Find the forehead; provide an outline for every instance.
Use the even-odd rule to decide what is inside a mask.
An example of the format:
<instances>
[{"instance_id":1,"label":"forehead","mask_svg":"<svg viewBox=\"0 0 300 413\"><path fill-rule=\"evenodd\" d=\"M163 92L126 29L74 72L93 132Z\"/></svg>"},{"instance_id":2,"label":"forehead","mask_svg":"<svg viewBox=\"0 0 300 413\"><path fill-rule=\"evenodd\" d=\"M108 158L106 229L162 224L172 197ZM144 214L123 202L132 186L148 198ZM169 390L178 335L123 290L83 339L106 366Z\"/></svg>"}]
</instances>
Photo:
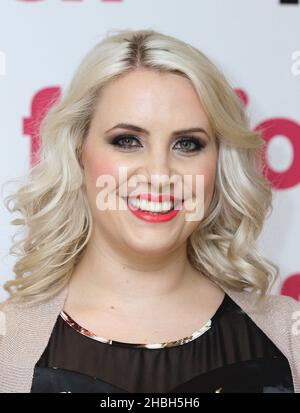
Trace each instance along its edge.
<instances>
[{"instance_id":1,"label":"forehead","mask_svg":"<svg viewBox=\"0 0 300 413\"><path fill-rule=\"evenodd\" d=\"M101 91L95 110L95 115L105 126L109 127L112 122L151 122L155 121L159 124L168 123L174 126L174 129L189 126L204 126L209 127L209 122L200 99L195 89L190 81L184 77L173 73L160 73L149 70L138 70L123 75L119 78L108 82Z\"/></svg>"}]
</instances>

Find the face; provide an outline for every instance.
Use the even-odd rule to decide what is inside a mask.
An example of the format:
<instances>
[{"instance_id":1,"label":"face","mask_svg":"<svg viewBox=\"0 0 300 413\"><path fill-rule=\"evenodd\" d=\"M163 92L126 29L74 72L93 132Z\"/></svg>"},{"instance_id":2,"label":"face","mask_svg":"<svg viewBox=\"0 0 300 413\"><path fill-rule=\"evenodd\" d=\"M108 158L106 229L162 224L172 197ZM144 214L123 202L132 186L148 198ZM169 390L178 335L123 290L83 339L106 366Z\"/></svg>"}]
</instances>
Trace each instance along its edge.
<instances>
[{"instance_id":1,"label":"face","mask_svg":"<svg viewBox=\"0 0 300 413\"><path fill-rule=\"evenodd\" d=\"M184 197L183 190L190 194L195 202L197 193L196 176L203 175L204 192L203 207L205 212L210 204L214 189L216 168L218 152L214 136L207 117L197 94L189 80L179 75L167 73L158 73L144 69L126 74L105 86L98 100L84 144L81 159L84 177L84 185L93 216L98 235L112 244L114 248L125 248L140 254L155 255L168 253L183 245L188 238L199 224L199 220L185 220L187 211L184 204L180 207L176 216L171 219L157 222L140 215L133 213L127 203L127 199L122 197L121 189L138 176L144 178L136 181L136 185L128 184L128 195L145 193L164 194L174 194L176 184L165 183L164 179L155 190L150 186L151 182L159 182L153 177L162 176L176 176L181 178L182 200ZM104 189L107 195L116 200L115 208L100 210L96 201ZM110 189L96 186L97 179L102 175L110 176L115 183L115 187ZM133 130L128 126L114 127L120 123L134 125L140 129ZM199 127L199 131L174 133L178 131L186 130ZM120 168L126 168L126 180L120 174ZM190 176L190 180L186 185L184 176ZM143 209L147 209L143 203Z\"/></svg>"}]
</instances>

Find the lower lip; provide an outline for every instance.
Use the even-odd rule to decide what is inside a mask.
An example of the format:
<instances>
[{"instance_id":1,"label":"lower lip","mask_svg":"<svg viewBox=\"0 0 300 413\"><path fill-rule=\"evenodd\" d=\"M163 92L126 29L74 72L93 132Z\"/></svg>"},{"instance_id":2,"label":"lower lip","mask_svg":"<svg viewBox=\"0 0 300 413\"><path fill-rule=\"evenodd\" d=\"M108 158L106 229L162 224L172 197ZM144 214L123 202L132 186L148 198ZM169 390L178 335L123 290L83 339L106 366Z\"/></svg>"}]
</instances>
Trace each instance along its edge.
<instances>
[{"instance_id":1,"label":"lower lip","mask_svg":"<svg viewBox=\"0 0 300 413\"><path fill-rule=\"evenodd\" d=\"M131 205L127 202L127 206L130 211L137 217L145 221L150 222L165 222L171 220L176 217L182 207L183 203L181 200L178 205L177 203L176 209L170 210L169 212L165 213L154 213L146 211L143 211L139 209L136 209Z\"/></svg>"}]
</instances>

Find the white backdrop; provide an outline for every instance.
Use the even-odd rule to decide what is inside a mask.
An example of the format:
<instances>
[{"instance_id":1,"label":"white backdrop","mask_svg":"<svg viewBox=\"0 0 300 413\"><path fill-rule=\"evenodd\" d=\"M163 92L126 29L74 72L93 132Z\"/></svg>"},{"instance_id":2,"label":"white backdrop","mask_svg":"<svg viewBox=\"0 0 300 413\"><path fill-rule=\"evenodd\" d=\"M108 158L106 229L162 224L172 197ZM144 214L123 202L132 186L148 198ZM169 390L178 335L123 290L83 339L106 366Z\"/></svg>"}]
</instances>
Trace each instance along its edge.
<instances>
[{"instance_id":1,"label":"white backdrop","mask_svg":"<svg viewBox=\"0 0 300 413\"><path fill-rule=\"evenodd\" d=\"M253 129L262 124L268 126L268 135L264 136L268 143L266 155L269 168L268 175L274 184L274 210L267 223L259 243L264 254L279 265L281 272L279 281L271 292L285 294L300 300L300 255L299 250L300 202L300 4L284 5L278 0L89 0L0 0L0 134L2 145L0 153L0 185L7 180L23 175L31 165L32 133L30 122L34 119L39 99L54 91L63 90L83 56L111 29L131 29L152 28L177 37L196 46L215 62L235 88L243 91ZM8 255L12 235L17 228L9 223L15 216L8 213L1 200L0 207L1 232L0 237L0 301L8 296L2 287L6 280L14 277L12 269L15 258Z\"/></svg>"}]
</instances>

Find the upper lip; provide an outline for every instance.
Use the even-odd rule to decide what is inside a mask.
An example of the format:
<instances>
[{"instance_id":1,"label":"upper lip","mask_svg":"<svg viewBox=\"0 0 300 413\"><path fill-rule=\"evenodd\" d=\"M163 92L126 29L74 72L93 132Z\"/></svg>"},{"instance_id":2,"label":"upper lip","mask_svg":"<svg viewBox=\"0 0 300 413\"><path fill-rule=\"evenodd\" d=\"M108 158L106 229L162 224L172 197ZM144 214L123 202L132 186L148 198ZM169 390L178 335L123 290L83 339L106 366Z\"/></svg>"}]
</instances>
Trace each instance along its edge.
<instances>
[{"instance_id":1,"label":"upper lip","mask_svg":"<svg viewBox=\"0 0 300 413\"><path fill-rule=\"evenodd\" d=\"M141 194L130 196L127 198L134 199L142 199L154 202L161 202L168 201L172 201L173 203L181 200L182 199L176 198L170 194L159 194L157 195L149 193L141 193Z\"/></svg>"}]
</instances>

